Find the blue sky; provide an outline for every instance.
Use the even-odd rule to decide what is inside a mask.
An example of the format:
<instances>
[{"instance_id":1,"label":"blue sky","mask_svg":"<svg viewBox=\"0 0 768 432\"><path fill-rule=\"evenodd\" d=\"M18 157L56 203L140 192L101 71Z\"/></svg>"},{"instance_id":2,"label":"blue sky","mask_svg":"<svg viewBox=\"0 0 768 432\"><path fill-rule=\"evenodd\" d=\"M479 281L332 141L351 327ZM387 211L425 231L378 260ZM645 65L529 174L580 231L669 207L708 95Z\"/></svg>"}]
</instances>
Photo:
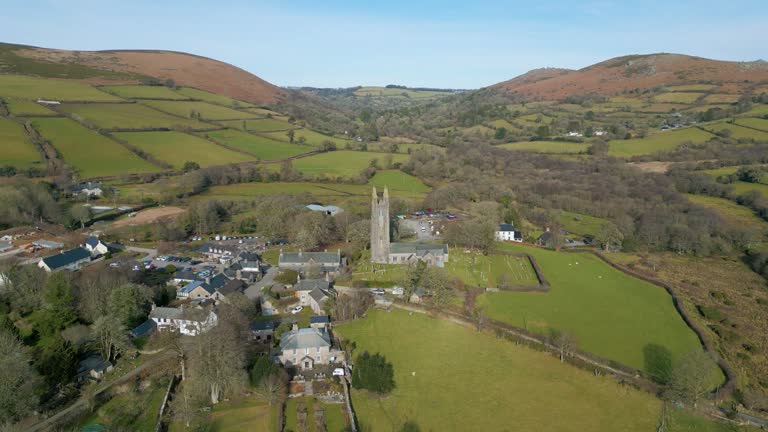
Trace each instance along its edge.
<instances>
[{"instance_id":1,"label":"blue sky","mask_svg":"<svg viewBox=\"0 0 768 432\"><path fill-rule=\"evenodd\" d=\"M580 68L611 57L633 53L675 52L725 60L768 59L768 0L697 1L523 1L408 1L396 0L371 2L331 0L300 1L98 0L3 0L0 12L0 41L67 49L163 49L183 51L211 57L239 66L277 85L332 87L396 84L454 88L476 88L502 81L538 67Z\"/></svg>"}]
</instances>

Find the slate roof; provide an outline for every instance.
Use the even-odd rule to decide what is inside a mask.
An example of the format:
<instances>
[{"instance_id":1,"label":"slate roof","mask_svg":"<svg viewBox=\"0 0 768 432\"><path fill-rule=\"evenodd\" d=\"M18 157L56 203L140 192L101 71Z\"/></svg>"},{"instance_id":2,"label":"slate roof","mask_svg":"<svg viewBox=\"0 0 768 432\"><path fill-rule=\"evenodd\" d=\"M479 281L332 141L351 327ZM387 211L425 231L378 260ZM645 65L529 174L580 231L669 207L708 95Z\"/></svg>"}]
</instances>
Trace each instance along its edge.
<instances>
[{"instance_id":1,"label":"slate roof","mask_svg":"<svg viewBox=\"0 0 768 432\"><path fill-rule=\"evenodd\" d=\"M246 283L239 279L235 279L229 281L220 288L218 290L219 293L225 296L229 295L236 292L243 292L247 285Z\"/></svg>"},{"instance_id":2,"label":"slate roof","mask_svg":"<svg viewBox=\"0 0 768 432\"><path fill-rule=\"evenodd\" d=\"M325 290L329 288L330 285L329 282L323 279L302 279L293 286L294 290L299 291L311 291L315 289L321 289Z\"/></svg>"},{"instance_id":3,"label":"slate roof","mask_svg":"<svg viewBox=\"0 0 768 432\"><path fill-rule=\"evenodd\" d=\"M213 294L216 291L203 281L196 280L186 285L178 290L178 292L184 294L188 294L197 288L201 287L209 293L209 295Z\"/></svg>"},{"instance_id":4,"label":"slate roof","mask_svg":"<svg viewBox=\"0 0 768 432\"><path fill-rule=\"evenodd\" d=\"M279 262L282 263L288 263L301 264L308 263L311 259L316 263L324 264L325 263L340 263L340 255L336 252L285 252L280 255Z\"/></svg>"},{"instance_id":5,"label":"slate roof","mask_svg":"<svg viewBox=\"0 0 768 432\"><path fill-rule=\"evenodd\" d=\"M95 355L87 358L83 360L79 363L78 372L80 373L87 372L93 370L97 372L103 372L113 365L109 362L104 360L99 356Z\"/></svg>"},{"instance_id":6,"label":"slate roof","mask_svg":"<svg viewBox=\"0 0 768 432\"><path fill-rule=\"evenodd\" d=\"M141 337L153 332L156 329L156 325L155 321L151 319L147 319L147 320L138 326L131 330L131 336L136 337Z\"/></svg>"},{"instance_id":7,"label":"slate roof","mask_svg":"<svg viewBox=\"0 0 768 432\"><path fill-rule=\"evenodd\" d=\"M198 280L198 278L194 272L190 271L177 271L174 276L174 279L192 281Z\"/></svg>"},{"instance_id":8,"label":"slate roof","mask_svg":"<svg viewBox=\"0 0 768 432\"><path fill-rule=\"evenodd\" d=\"M274 330L276 326L274 322L272 321L255 321L250 324L250 329L253 331L265 331Z\"/></svg>"},{"instance_id":9,"label":"slate roof","mask_svg":"<svg viewBox=\"0 0 768 432\"><path fill-rule=\"evenodd\" d=\"M41 247L53 249L61 248L65 245L63 243L59 242L44 240L37 240L32 243L33 245Z\"/></svg>"},{"instance_id":10,"label":"slate roof","mask_svg":"<svg viewBox=\"0 0 768 432\"><path fill-rule=\"evenodd\" d=\"M280 345L280 350L297 350L309 348L327 347L331 346L330 338L327 332L313 328L305 328L283 334L281 338Z\"/></svg>"},{"instance_id":11,"label":"slate roof","mask_svg":"<svg viewBox=\"0 0 768 432\"><path fill-rule=\"evenodd\" d=\"M97 247L100 242L99 238L94 236L90 236L86 239L85 244L93 248Z\"/></svg>"},{"instance_id":12,"label":"slate roof","mask_svg":"<svg viewBox=\"0 0 768 432\"><path fill-rule=\"evenodd\" d=\"M87 259L90 259L91 255L89 251L81 247L80 247L57 254L43 259L43 262L52 270L67 266L79 261Z\"/></svg>"},{"instance_id":13,"label":"slate roof","mask_svg":"<svg viewBox=\"0 0 768 432\"><path fill-rule=\"evenodd\" d=\"M431 253L434 255L442 255L448 253L448 246L444 244L433 244L410 242L406 243L390 243L390 254L413 254L418 256L422 256Z\"/></svg>"},{"instance_id":14,"label":"slate roof","mask_svg":"<svg viewBox=\"0 0 768 432\"><path fill-rule=\"evenodd\" d=\"M177 320L182 319L190 321L195 321L202 322L206 320L210 313L210 312L204 309L194 308L190 308L184 309L180 308L156 307L149 313L149 318L154 318L173 319Z\"/></svg>"},{"instance_id":15,"label":"slate roof","mask_svg":"<svg viewBox=\"0 0 768 432\"><path fill-rule=\"evenodd\" d=\"M505 232L515 231L514 226L513 224L500 224L498 228L498 231Z\"/></svg>"},{"instance_id":16,"label":"slate roof","mask_svg":"<svg viewBox=\"0 0 768 432\"><path fill-rule=\"evenodd\" d=\"M239 258L244 261L257 261L257 262L261 260L261 258L257 253L251 252L242 252L239 254Z\"/></svg>"},{"instance_id":17,"label":"slate roof","mask_svg":"<svg viewBox=\"0 0 768 432\"><path fill-rule=\"evenodd\" d=\"M329 317L324 315L320 316L314 316L310 317L310 324L316 324L329 323L330 321Z\"/></svg>"},{"instance_id":18,"label":"slate roof","mask_svg":"<svg viewBox=\"0 0 768 432\"><path fill-rule=\"evenodd\" d=\"M215 291L219 289L225 285L229 280L224 274L221 273L209 279L206 283L211 288L211 292Z\"/></svg>"},{"instance_id":19,"label":"slate roof","mask_svg":"<svg viewBox=\"0 0 768 432\"><path fill-rule=\"evenodd\" d=\"M309 295L311 297L319 304L320 303L326 299L329 298L329 294L326 291L316 288L310 292Z\"/></svg>"}]
</instances>

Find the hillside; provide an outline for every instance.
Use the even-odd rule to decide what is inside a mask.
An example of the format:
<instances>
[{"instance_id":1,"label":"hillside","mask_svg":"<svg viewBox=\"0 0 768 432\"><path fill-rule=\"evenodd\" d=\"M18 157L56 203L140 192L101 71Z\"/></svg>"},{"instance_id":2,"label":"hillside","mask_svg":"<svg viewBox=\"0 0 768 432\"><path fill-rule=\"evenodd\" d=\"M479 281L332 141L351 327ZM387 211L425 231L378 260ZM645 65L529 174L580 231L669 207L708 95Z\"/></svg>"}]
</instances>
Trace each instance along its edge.
<instances>
[{"instance_id":1,"label":"hillside","mask_svg":"<svg viewBox=\"0 0 768 432\"><path fill-rule=\"evenodd\" d=\"M637 89L644 90L660 86L706 83L732 83L737 86L768 80L768 62L728 62L676 54L653 54L649 55L633 55L618 57L578 70L556 69L538 69L489 87L508 93L516 93L528 98L544 100L560 100L573 95L592 93L610 96Z\"/></svg>"},{"instance_id":2,"label":"hillside","mask_svg":"<svg viewBox=\"0 0 768 432\"><path fill-rule=\"evenodd\" d=\"M244 70L223 62L200 56L179 52L152 50L69 51L8 44L0 44L0 72L48 77L81 79L93 84L112 84L116 81L133 84L148 78L154 78L162 81L170 79L180 86L197 88L236 99L256 103L277 103L287 92Z\"/></svg>"}]
</instances>

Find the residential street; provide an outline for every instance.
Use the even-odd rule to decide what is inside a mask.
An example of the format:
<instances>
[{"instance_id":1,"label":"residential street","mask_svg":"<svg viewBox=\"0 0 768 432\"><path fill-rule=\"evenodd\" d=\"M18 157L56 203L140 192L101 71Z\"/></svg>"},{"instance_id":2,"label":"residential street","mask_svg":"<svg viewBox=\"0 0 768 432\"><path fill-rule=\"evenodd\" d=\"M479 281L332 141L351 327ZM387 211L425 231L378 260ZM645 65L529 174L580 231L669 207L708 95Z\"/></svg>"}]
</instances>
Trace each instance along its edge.
<instances>
[{"instance_id":1,"label":"residential street","mask_svg":"<svg viewBox=\"0 0 768 432\"><path fill-rule=\"evenodd\" d=\"M261 280L250 286L243 292L248 298L252 300L256 300L259 296L263 288L272 285L274 281L274 277L278 275L278 268L275 266L271 266L266 272Z\"/></svg>"}]
</instances>

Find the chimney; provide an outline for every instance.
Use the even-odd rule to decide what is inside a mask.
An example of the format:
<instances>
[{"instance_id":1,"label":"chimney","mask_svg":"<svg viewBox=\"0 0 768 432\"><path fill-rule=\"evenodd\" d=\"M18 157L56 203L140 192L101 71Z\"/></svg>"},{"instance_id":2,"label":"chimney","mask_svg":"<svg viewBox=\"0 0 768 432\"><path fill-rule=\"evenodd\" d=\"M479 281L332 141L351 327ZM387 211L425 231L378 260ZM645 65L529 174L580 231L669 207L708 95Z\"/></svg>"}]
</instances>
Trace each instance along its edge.
<instances>
[{"instance_id":1,"label":"chimney","mask_svg":"<svg viewBox=\"0 0 768 432\"><path fill-rule=\"evenodd\" d=\"M303 254L302 249L299 249L298 256L301 257L302 257Z\"/></svg>"},{"instance_id":2,"label":"chimney","mask_svg":"<svg viewBox=\"0 0 768 432\"><path fill-rule=\"evenodd\" d=\"M206 277L205 279L205 283L208 284L210 284L210 279L211 281L210 277Z\"/></svg>"},{"instance_id":3,"label":"chimney","mask_svg":"<svg viewBox=\"0 0 768 432\"><path fill-rule=\"evenodd\" d=\"M325 277L326 282L329 282L330 284L330 276L328 272L327 274L326 272Z\"/></svg>"},{"instance_id":4,"label":"chimney","mask_svg":"<svg viewBox=\"0 0 768 432\"><path fill-rule=\"evenodd\" d=\"M298 331L299 327L298 328L298 323L296 322L295 321L292 325L292 331Z\"/></svg>"},{"instance_id":5,"label":"chimney","mask_svg":"<svg viewBox=\"0 0 768 432\"><path fill-rule=\"evenodd\" d=\"M154 301L153 301L151 305L151 311L154 311L156 309L156 305Z\"/></svg>"},{"instance_id":6,"label":"chimney","mask_svg":"<svg viewBox=\"0 0 768 432\"><path fill-rule=\"evenodd\" d=\"M301 281L301 277L300 273L297 272L297 282Z\"/></svg>"}]
</instances>

